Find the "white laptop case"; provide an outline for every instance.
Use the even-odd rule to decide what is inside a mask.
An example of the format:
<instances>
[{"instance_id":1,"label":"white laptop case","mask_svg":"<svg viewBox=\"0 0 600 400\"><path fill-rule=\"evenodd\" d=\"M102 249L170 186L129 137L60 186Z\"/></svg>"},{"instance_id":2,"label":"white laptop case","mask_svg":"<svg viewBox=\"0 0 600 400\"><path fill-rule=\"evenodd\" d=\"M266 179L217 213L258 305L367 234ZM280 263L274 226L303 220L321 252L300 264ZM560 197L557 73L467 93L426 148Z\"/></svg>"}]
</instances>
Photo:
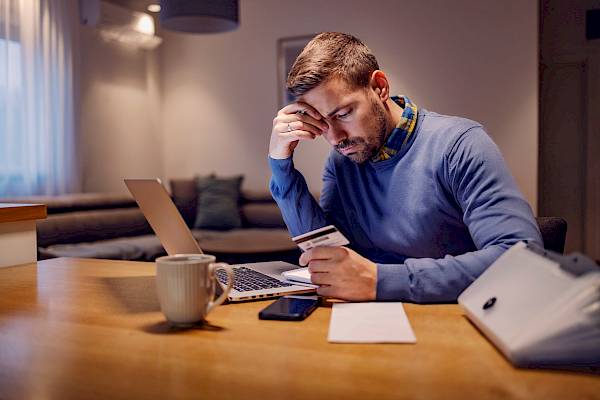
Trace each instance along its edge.
<instances>
[{"instance_id":1,"label":"white laptop case","mask_svg":"<svg viewBox=\"0 0 600 400\"><path fill-rule=\"evenodd\" d=\"M465 310L467 315L477 326L515 365L524 367L547 366L575 367L600 365L600 268L591 260L580 254L564 256L520 242L508 250L459 296L458 302Z\"/></svg>"}]
</instances>

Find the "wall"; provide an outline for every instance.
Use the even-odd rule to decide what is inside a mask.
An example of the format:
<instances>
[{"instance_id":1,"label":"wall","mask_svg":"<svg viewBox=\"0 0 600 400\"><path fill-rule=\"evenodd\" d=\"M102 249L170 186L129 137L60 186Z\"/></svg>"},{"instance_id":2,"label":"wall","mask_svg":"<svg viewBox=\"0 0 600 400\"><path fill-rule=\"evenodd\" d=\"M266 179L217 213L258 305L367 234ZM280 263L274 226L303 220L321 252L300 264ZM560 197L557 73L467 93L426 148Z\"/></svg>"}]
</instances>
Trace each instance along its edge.
<instances>
[{"instance_id":1,"label":"wall","mask_svg":"<svg viewBox=\"0 0 600 400\"><path fill-rule=\"evenodd\" d=\"M94 28L79 26L79 94L81 114L79 124L83 186L84 192L126 192L122 178L131 177L162 177L163 171L162 137L160 127L159 61L157 51L148 51L128 47L120 43L103 41Z\"/></svg>"},{"instance_id":2,"label":"wall","mask_svg":"<svg viewBox=\"0 0 600 400\"><path fill-rule=\"evenodd\" d=\"M221 174L245 173L247 188L265 188L270 177L266 161L271 122L277 111L276 47L278 38L310 34L326 30L349 32L361 38L376 54L381 65L391 78L392 92L409 95L418 105L437 112L465 116L482 122L501 149L522 191L535 209L537 202L537 41L537 2L517 0L495 2L490 0L424 1L363 1L329 0L325 8L323 1L241 0L241 28L234 32L216 35L190 35L163 33L165 41L161 47L163 95L164 174L168 177L182 177L215 171ZM312 190L319 190L322 163L329 150L324 142L301 145L295 155L296 166L303 172Z\"/></svg>"}]
</instances>

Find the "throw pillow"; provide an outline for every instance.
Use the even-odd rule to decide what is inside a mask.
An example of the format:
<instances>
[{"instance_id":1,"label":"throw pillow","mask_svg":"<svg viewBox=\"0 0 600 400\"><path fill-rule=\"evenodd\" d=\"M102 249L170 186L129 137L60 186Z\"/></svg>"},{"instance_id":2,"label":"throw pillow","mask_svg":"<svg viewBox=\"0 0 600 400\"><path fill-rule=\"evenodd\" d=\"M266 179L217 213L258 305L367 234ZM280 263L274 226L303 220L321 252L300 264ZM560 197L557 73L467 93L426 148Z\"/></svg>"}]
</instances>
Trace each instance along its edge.
<instances>
[{"instance_id":1,"label":"throw pillow","mask_svg":"<svg viewBox=\"0 0 600 400\"><path fill-rule=\"evenodd\" d=\"M198 194L198 202L197 213L194 228L201 229L227 230L241 227L242 223L238 204L240 196L240 190L243 179L243 175L226 178L220 178L213 175L207 176L200 176L196 178Z\"/></svg>"}]
</instances>

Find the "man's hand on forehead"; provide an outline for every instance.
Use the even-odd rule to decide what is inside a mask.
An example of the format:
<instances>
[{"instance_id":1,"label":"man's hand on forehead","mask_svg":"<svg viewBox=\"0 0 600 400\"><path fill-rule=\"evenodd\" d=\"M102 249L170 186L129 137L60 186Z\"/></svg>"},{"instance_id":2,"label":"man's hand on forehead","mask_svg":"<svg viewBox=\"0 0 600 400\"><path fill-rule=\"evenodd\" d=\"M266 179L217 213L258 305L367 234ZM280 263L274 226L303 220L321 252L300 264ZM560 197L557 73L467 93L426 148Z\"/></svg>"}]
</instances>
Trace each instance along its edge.
<instances>
[{"instance_id":1,"label":"man's hand on forehead","mask_svg":"<svg viewBox=\"0 0 600 400\"><path fill-rule=\"evenodd\" d=\"M300 101L291 104L296 104L298 108L298 109L297 113L305 115L309 115L313 118L317 120L323 120L323 116L313 107L307 103L306 103L302 101Z\"/></svg>"},{"instance_id":2,"label":"man's hand on forehead","mask_svg":"<svg viewBox=\"0 0 600 400\"><path fill-rule=\"evenodd\" d=\"M328 128L328 124L323 121L323 117L315 108L304 102L299 101L290 104L281 109L273 121L273 126L269 149L269 155L275 159L283 159L291 157L293 151L301 140L314 140L317 136L321 136Z\"/></svg>"}]
</instances>

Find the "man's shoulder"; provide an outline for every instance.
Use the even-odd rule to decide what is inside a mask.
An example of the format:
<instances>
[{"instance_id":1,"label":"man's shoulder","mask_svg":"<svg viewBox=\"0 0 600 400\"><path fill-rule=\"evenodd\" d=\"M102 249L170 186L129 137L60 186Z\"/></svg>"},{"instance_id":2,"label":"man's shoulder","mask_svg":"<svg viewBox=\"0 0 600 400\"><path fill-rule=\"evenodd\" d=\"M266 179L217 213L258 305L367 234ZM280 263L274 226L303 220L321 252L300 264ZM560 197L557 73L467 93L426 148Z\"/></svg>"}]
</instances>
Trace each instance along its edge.
<instances>
[{"instance_id":1,"label":"man's shoulder","mask_svg":"<svg viewBox=\"0 0 600 400\"><path fill-rule=\"evenodd\" d=\"M452 135L460 135L469 130L476 128L484 128L479 122L467 118L455 116L446 115L422 109L420 119L422 132Z\"/></svg>"},{"instance_id":2,"label":"man's shoulder","mask_svg":"<svg viewBox=\"0 0 600 400\"><path fill-rule=\"evenodd\" d=\"M478 122L462 117L445 115L433 112L427 110L423 110L419 120L420 124L418 135L420 138L420 142L426 146L430 150L438 149L439 151L446 152L451 151L455 144L467 137L469 132L477 132L487 135L483 126Z\"/></svg>"}]
</instances>

